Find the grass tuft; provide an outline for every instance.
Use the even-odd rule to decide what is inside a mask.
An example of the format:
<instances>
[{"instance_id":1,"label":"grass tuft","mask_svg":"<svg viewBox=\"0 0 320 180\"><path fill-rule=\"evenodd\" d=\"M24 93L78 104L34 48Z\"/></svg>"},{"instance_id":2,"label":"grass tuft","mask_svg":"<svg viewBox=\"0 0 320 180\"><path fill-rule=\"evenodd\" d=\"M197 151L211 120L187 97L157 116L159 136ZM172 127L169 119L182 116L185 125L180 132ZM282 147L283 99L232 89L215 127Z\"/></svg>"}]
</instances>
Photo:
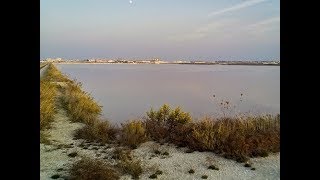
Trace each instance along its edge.
<instances>
[{"instance_id":1,"label":"grass tuft","mask_svg":"<svg viewBox=\"0 0 320 180\"><path fill-rule=\"evenodd\" d=\"M90 180L95 179L100 180L105 179L112 180L116 180L120 179L119 174L111 165L109 165L102 161L97 159L92 159L85 157L75 163L74 163L70 170L71 180Z\"/></svg>"},{"instance_id":2,"label":"grass tuft","mask_svg":"<svg viewBox=\"0 0 320 180\"><path fill-rule=\"evenodd\" d=\"M108 121L102 121L96 120L93 124L90 125L86 125L82 128L77 130L75 133L74 137L77 139L83 139L91 141L97 141L103 144L110 142L111 142L114 140L115 140L117 129L113 126L110 125Z\"/></svg>"},{"instance_id":3,"label":"grass tuft","mask_svg":"<svg viewBox=\"0 0 320 180\"><path fill-rule=\"evenodd\" d=\"M102 111L102 109L93 99L90 94L87 93L81 90L81 85L80 83L72 82L68 82L66 86L62 89L63 93L63 95L61 99L63 107L67 110L68 115L73 122L79 122L84 123L88 125L90 125L94 124L100 115Z\"/></svg>"}]
</instances>

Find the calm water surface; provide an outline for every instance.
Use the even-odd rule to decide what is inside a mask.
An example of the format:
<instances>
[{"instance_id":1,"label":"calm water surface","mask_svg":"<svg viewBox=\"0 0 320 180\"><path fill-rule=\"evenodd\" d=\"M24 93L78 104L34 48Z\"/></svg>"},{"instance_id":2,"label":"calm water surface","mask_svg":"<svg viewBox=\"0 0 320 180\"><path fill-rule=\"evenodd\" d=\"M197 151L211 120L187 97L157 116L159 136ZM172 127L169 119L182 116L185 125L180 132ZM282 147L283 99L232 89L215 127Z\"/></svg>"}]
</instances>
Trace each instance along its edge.
<instances>
[{"instance_id":1,"label":"calm water surface","mask_svg":"<svg viewBox=\"0 0 320 180\"><path fill-rule=\"evenodd\" d=\"M83 89L91 94L99 104L103 106L103 116L115 123L120 123L130 119L142 117L151 107L158 108L163 104L166 103L172 106L179 106L186 111L190 112L193 117L200 117L206 115L211 115L220 116L224 113L229 114L243 113L258 114L262 114L269 113L273 114L280 113L280 66L261 66L217 65L151 65L145 64L141 65L119 64L58 64L57 67L71 78L76 79L83 84ZM220 103L222 99L230 102L230 109L221 108Z\"/></svg>"}]
</instances>

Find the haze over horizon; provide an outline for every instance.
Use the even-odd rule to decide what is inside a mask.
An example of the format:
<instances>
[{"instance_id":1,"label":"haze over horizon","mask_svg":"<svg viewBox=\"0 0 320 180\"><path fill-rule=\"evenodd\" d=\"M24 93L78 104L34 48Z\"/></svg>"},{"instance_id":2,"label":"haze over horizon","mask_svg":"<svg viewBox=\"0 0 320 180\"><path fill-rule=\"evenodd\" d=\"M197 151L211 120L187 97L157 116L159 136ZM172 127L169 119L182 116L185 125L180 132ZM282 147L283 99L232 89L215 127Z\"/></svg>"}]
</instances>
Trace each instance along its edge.
<instances>
[{"instance_id":1,"label":"haze over horizon","mask_svg":"<svg viewBox=\"0 0 320 180\"><path fill-rule=\"evenodd\" d=\"M244 59L267 60L280 59L280 0L204 0L200 1L188 0L131 0L90 0L53 0L40 0L40 58L77 58L81 59L88 58L117 58L142 59L154 57L166 60L189 59L218 60L240 60Z\"/></svg>"}]
</instances>

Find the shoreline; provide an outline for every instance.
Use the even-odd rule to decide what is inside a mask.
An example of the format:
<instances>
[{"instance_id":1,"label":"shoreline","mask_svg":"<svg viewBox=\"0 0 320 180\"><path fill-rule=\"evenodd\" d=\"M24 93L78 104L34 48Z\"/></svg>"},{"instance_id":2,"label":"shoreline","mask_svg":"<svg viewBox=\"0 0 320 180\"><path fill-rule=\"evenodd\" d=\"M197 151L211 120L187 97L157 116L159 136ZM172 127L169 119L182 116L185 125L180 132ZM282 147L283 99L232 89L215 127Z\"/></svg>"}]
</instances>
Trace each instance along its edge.
<instances>
[{"instance_id":1,"label":"shoreline","mask_svg":"<svg viewBox=\"0 0 320 180\"><path fill-rule=\"evenodd\" d=\"M194 63L196 64L190 63L158 63L160 64L154 63L116 63L98 62L53 62L53 64L121 64L138 65L169 65L167 64L174 65L224 65L222 66L227 65L250 66L279 66L280 68L280 64L219 64L201 63Z\"/></svg>"},{"instance_id":2,"label":"shoreline","mask_svg":"<svg viewBox=\"0 0 320 180\"><path fill-rule=\"evenodd\" d=\"M162 173L158 175L158 179L199 179L205 175L210 179L280 179L280 152L276 153L271 153L266 157L251 158L245 162L237 162L233 159L228 159L211 151L202 152L183 147L170 143L160 143L150 140L137 145L135 149L130 149L130 154L141 162L141 167L144 169L140 175L140 179L148 179L157 169ZM112 165L117 165L119 160L113 158L117 149L126 147L126 145L109 142L105 144L93 141L82 139L75 139L74 134L77 130L82 129L86 124L83 122L73 122L66 109L61 105L61 101L58 101L57 108L57 113L55 114L51 129L46 130L49 136L48 138L51 144L47 145L40 143L40 175L41 179L49 179L55 176L67 179L70 174L70 169L73 165L84 157L88 157L94 160L100 160ZM128 173L120 173L120 179L132 179ZM56 98L59 99L64 96L63 91L59 91ZM220 169L212 170L207 168L213 164ZM59 86L63 87L67 86L66 82L59 82ZM250 167L243 166L246 162L250 162ZM189 173L190 169L195 170L194 174ZM76 152L75 156L69 156ZM50 83L57 83L55 80ZM251 170L251 164L254 169Z\"/></svg>"}]
</instances>

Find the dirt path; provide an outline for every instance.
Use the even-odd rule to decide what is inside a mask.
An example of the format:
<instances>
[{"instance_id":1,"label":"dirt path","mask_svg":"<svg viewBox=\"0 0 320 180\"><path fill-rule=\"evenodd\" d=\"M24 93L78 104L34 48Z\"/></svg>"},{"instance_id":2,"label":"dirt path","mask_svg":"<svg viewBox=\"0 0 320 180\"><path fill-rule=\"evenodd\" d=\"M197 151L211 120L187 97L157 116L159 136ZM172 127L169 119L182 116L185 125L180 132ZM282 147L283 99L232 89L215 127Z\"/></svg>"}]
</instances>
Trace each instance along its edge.
<instances>
[{"instance_id":1,"label":"dirt path","mask_svg":"<svg viewBox=\"0 0 320 180\"><path fill-rule=\"evenodd\" d=\"M68 118L64 109L58 109L58 113L55 116L54 121L50 130L47 130L47 134L49 134L49 139L53 145L48 145L40 144L40 179L51 179L51 176L55 175L59 171L66 175L67 174L62 172L71 164L75 161L67 156L71 152L77 151L77 147L74 145L78 142L73 139L73 132L84 125L80 123L72 123ZM59 169L63 167L63 170Z\"/></svg>"}]
</instances>

